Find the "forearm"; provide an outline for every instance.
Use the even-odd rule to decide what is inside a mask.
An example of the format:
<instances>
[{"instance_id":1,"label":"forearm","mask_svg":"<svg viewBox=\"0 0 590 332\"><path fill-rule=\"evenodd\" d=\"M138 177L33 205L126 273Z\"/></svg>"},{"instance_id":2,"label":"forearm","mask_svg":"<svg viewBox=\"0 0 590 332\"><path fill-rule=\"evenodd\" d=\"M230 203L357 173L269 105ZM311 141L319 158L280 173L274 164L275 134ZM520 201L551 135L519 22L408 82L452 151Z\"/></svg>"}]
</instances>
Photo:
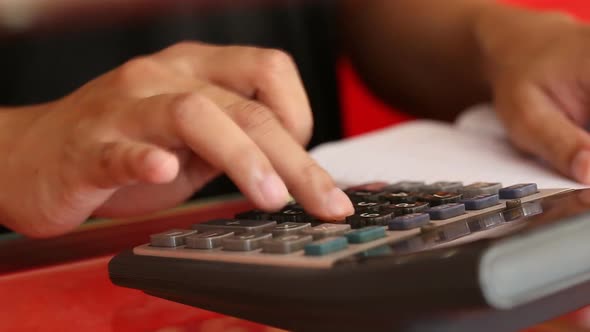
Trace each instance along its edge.
<instances>
[{"instance_id":1,"label":"forearm","mask_svg":"<svg viewBox=\"0 0 590 332\"><path fill-rule=\"evenodd\" d=\"M515 27L510 25L534 15L526 11L489 0L449 0L445 1L431 0L377 0L366 2L348 0L342 7L342 19L345 45L358 71L375 93L385 100L417 115L445 119L450 119L464 108L478 102L490 100L491 96L489 53L493 47L494 56L502 53L497 50L495 36L507 37ZM502 45L498 47L515 47L519 45Z\"/></svg>"}]
</instances>

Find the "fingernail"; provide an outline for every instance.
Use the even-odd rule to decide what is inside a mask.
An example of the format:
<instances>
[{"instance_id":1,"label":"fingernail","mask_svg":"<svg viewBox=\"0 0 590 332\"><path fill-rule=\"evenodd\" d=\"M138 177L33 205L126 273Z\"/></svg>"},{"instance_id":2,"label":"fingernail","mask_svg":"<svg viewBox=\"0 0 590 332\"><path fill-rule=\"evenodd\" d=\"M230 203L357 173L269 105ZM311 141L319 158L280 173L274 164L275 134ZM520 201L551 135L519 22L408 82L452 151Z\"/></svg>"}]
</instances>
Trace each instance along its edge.
<instances>
[{"instance_id":1,"label":"fingernail","mask_svg":"<svg viewBox=\"0 0 590 332\"><path fill-rule=\"evenodd\" d=\"M268 207L272 209L276 209L280 208L286 204L289 199L289 194L287 189L283 181L275 174L270 174L263 177L259 184L259 189L261 194L264 201L263 204Z\"/></svg>"},{"instance_id":2,"label":"fingernail","mask_svg":"<svg viewBox=\"0 0 590 332\"><path fill-rule=\"evenodd\" d=\"M351 202L347 195L341 190L335 187L327 194L326 202L328 211L334 219L342 219L345 217L354 213L354 210Z\"/></svg>"},{"instance_id":3,"label":"fingernail","mask_svg":"<svg viewBox=\"0 0 590 332\"><path fill-rule=\"evenodd\" d=\"M578 152L574 158L572 162L572 174L575 179L580 182L586 184L590 184L590 151L584 150Z\"/></svg>"}]
</instances>

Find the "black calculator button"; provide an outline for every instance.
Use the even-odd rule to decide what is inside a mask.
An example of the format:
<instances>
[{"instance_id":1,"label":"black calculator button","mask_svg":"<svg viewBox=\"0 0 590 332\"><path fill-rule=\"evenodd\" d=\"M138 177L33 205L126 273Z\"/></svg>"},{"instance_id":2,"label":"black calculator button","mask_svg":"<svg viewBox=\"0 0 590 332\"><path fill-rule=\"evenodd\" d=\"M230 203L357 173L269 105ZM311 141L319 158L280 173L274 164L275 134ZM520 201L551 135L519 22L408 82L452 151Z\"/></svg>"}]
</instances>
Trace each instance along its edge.
<instances>
[{"instance_id":1,"label":"black calculator button","mask_svg":"<svg viewBox=\"0 0 590 332\"><path fill-rule=\"evenodd\" d=\"M386 204L382 202L370 201L353 201L353 205L355 212L360 213L370 211L375 211L379 210L380 207L385 205Z\"/></svg>"},{"instance_id":2,"label":"black calculator button","mask_svg":"<svg viewBox=\"0 0 590 332\"><path fill-rule=\"evenodd\" d=\"M271 232L275 236L279 236L289 234L295 234L300 232L306 229L310 228L311 224L309 223L286 222L272 226L264 231Z\"/></svg>"},{"instance_id":3,"label":"black calculator button","mask_svg":"<svg viewBox=\"0 0 590 332\"><path fill-rule=\"evenodd\" d=\"M234 219L255 220L271 220L270 215L270 213L260 210L255 209L253 210L252 210L236 214Z\"/></svg>"},{"instance_id":4,"label":"black calculator button","mask_svg":"<svg viewBox=\"0 0 590 332\"><path fill-rule=\"evenodd\" d=\"M392 184L384 189L387 191L396 192L404 191L402 192L417 192L422 191L425 186L425 182L421 181L402 181Z\"/></svg>"},{"instance_id":5,"label":"black calculator button","mask_svg":"<svg viewBox=\"0 0 590 332\"><path fill-rule=\"evenodd\" d=\"M185 237L198 232L195 230L173 229L168 231L156 234L150 235L150 245L157 247L175 247L185 245Z\"/></svg>"},{"instance_id":6,"label":"black calculator button","mask_svg":"<svg viewBox=\"0 0 590 332\"><path fill-rule=\"evenodd\" d=\"M415 193L412 193L403 191L400 191L396 192L389 192L382 195L380 197L381 200L391 203L412 203L416 202L418 198Z\"/></svg>"},{"instance_id":7,"label":"black calculator button","mask_svg":"<svg viewBox=\"0 0 590 332\"><path fill-rule=\"evenodd\" d=\"M465 205L461 203L451 203L432 207L425 211L430 215L431 220L442 220L447 219L458 216L465 213Z\"/></svg>"},{"instance_id":8,"label":"black calculator button","mask_svg":"<svg viewBox=\"0 0 590 332\"><path fill-rule=\"evenodd\" d=\"M199 232L199 233L187 236L185 240L186 248L195 249L212 249L217 248L222 246L222 241L223 239L234 235L234 232L225 230L209 230L207 231Z\"/></svg>"},{"instance_id":9,"label":"black calculator button","mask_svg":"<svg viewBox=\"0 0 590 332\"><path fill-rule=\"evenodd\" d=\"M350 230L351 226L347 224L323 223L303 230L302 233L312 236L314 240L317 240L329 237L340 236L344 234Z\"/></svg>"},{"instance_id":10,"label":"black calculator button","mask_svg":"<svg viewBox=\"0 0 590 332\"><path fill-rule=\"evenodd\" d=\"M424 187L423 191L430 193L441 192L458 192L462 189L463 185L463 183L454 181L455 182L443 181L439 181L441 182L436 182L428 185Z\"/></svg>"},{"instance_id":11,"label":"black calculator button","mask_svg":"<svg viewBox=\"0 0 590 332\"><path fill-rule=\"evenodd\" d=\"M236 234L250 232L260 232L277 224L275 221L261 220L254 220L232 219L217 219L206 222L192 225L192 228L200 231L213 230L227 230L235 232Z\"/></svg>"},{"instance_id":12,"label":"black calculator button","mask_svg":"<svg viewBox=\"0 0 590 332\"><path fill-rule=\"evenodd\" d=\"M313 220L314 218L307 214L301 207L295 206L289 206L276 213L270 214L270 219L279 222L277 223L292 222L308 222Z\"/></svg>"},{"instance_id":13,"label":"black calculator button","mask_svg":"<svg viewBox=\"0 0 590 332\"><path fill-rule=\"evenodd\" d=\"M368 226L379 225L383 226L388 224L395 216L393 212L387 211L377 211L379 212L372 211L367 212L359 213L346 217L346 222L351 225L352 228L360 228Z\"/></svg>"},{"instance_id":14,"label":"black calculator button","mask_svg":"<svg viewBox=\"0 0 590 332\"><path fill-rule=\"evenodd\" d=\"M500 189L502 188L502 184L497 182L493 183L489 182L476 182L464 187L459 192L462 193L464 198L468 198L481 195L487 195L498 194Z\"/></svg>"},{"instance_id":15,"label":"black calculator button","mask_svg":"<svg viewBox=\"0 0 590 332\"><path fill-rule=\"evenodd\" d=\"M413 213L405 215L396 217L389 223L389 230L405 230L422 227L430 222L430 217L428 213Z\"/></svg>"},{"instance_id":16,"label":"black calculator button","mask_svg":"<svg viewBox=\"0 0 590 332\"><path fill-rule=\"evenodd\" d=\"M311 235L296 234L287 234L265 240L262 243L263 252L272 253L286 254L301 250L309 243L312 242L313 239Z\"/></svg>"},{"instance_id":17,"label":"black calculator button","mask_svg":"<svg viewBox=\"0 0 590 332\"><path fill-rule=\"evenodd\" d=\"M435 192L437 193L425 194L419 196L419 200L428 202L432 206L447 204L452 203L456 203L460 201L462 197L462 194L455 193L449 192Z\"/></svg>"},{"instance_id":18,"label":"black calculator button","mask_svg":"<svg viewBox=\"0 0 590 332\"><path fill-rule=\"evenodd\" d=\"M461 200L461 203L465 204L466 210L479 210L493 206L499 204L499 194L493 194L491 195L480 195L473 197Z\"/></svg>"},{"instance_id":19,"label":"black calculator button","mask_svg":"<svg viewBox=\"0 0 590 332\"><path fill-rule=\"evenodd\" d=\"M416 202L412 203L400 203L387 205L382 208L382 210L391 212L395 215L398 216L406 214L419 213L424 211L429 208L429 203L423 202Z\"/></svg>"},{"instance_id":20,"label":"black calculator button","mask_svg":"<svg viewBox=\"0 0 590 332\"><path fill-rule=\"evenodd\" d=\"M271 233L245 233L243 234L235 235L222 239L222 245L224 250L233 251L251 251L257 249L261 247L263 241L272 237Z\"/></svg>"},{"instance_id":21,"label":"black calculator button","mask_svg":"<svg viewBox=\"0 0 590 332\"><path fill-rule=\"evenodd\" d=\"M533 194L538 193L537 184L533 183L525 183L521 184L518 184L503 188L499 190L499 195L501 199L515 199L525 197Z\"/></svg>"}]
</instances>

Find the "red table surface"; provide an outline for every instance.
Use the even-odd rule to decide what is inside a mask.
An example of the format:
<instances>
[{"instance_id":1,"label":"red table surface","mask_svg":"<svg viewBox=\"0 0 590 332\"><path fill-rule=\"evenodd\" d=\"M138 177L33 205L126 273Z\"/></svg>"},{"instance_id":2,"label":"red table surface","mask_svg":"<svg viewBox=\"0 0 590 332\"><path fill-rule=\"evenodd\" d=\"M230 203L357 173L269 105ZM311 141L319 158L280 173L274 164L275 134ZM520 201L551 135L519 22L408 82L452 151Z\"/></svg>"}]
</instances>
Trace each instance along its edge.
<instances>
[{"instance_id":1,"label":"red table surface","mask_svg":"<svg viewBox=\"0 0 590 332\"><path fill-rule=\"evenodd\" d=\"M0 246L0 278L0 331L198 331L277 331L272 328L175 303L146 295L139 291L114 286L108 280L107 263L113 253L118 252L125 243L127 248L134 246L134 241L125 242L125 238L108 237L109 231L91 229L87 235L73 234L63 240L45 240L38 243L24 242L13 250ZM358 134L410 119L407 115L392 110L370 95L357 78L347 61L342 60L340 66L344 129L348 136ZM529 331L590 331L590 309L585 309L530 329ZM542 9L561 9L566 10L585 20L590 19L590 3L586 0L512 0L511 2ZM18 261L21 253L27 254L27 249L51 252L55 246L61 246L75 251L81 240L86 241L107 241L102 245L94 245L77 252L56 252L55 259L45 259L46 265L29 257L30 261ZM151 232L194 221L181 219L159 225L153 223L132 234L145 236ZM140 228L140 223L130 223L122 226L123 231L130 235L134 228ZM210 217L227 213L221 205L214 211L205 209ZM29 263L33 268L22 270ZM115 244L108 245L111 238Z\"/></svg>"}]
</instances>

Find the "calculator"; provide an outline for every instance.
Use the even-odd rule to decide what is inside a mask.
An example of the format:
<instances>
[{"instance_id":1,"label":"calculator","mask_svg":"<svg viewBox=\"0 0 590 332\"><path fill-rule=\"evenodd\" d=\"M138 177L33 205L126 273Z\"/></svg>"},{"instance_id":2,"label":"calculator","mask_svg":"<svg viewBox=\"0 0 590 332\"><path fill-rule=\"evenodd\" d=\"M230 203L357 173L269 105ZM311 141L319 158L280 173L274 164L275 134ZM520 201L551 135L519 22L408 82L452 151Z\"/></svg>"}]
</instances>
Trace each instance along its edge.
<instances>
[{"instance_id":1,"label":"calculator","mask_svg":"<svg viewBox=\"0 0 590 332\"><path fill-rule=\"evenodd\" d=\"M520 329L590 304L590 190L538 188L535 183L503 184L495 182L462 183L455 181L428 183L417 181L402 181L396 183L374 182L351 187L345 190L354 205L355 213L344 220L330 223L316 219L294 201L278 212L246 211L227 219L219 219L196 223L189 229L175 229L152 235L144 244L115 256L109 263L109 273L113 284L138 289L158 297L290 330L301 331L507 331Z\"/></svg>"}]
</instances>

